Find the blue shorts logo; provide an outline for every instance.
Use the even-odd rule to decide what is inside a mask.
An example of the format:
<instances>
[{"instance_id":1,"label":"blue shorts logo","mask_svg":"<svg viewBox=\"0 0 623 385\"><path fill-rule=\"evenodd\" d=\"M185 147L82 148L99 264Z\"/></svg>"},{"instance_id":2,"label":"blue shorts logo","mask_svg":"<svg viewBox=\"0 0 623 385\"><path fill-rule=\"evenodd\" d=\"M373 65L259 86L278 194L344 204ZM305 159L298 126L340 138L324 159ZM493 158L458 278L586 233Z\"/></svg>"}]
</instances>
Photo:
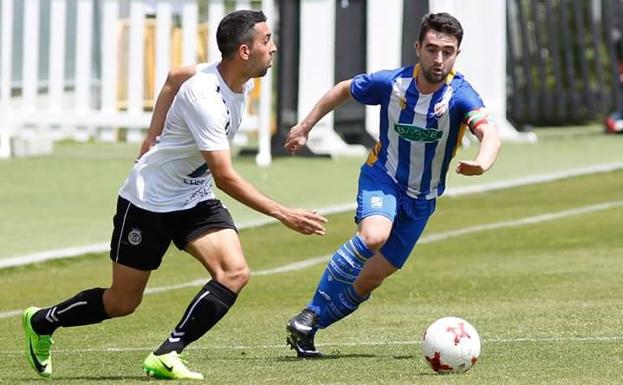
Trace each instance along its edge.
<instances>
[{"instance_id":1,"label":"blue shorts logo","mask_svg":"<svg viewBox=\"0 0 623 385\"><path fill-rule=\"evenodd\" d=\"M402 138L409 141L422 142L435 142L442 138L443 132L440 130L420 127L415 125L409 124L399 123L395 123L394 128L395 132Z\"/></svg>"},{"instance_id":2,"label":"blue shorts logo","mask_svg":"<svg viewBox=\"0 0 623 385\"><path fill-rule=\"evenodd\" d=\"M373 208L381 208L383 205L383 198L379 196L372 196L370 200L370 206Z\"/></svg>"}]
</instances>

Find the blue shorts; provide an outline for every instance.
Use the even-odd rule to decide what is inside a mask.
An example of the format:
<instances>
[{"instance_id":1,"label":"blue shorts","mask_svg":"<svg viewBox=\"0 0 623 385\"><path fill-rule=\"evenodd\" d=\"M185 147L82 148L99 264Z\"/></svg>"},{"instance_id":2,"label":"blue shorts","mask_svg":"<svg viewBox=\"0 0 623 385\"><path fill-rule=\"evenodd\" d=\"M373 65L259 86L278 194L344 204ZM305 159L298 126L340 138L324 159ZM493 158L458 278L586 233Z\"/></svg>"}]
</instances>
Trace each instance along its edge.
<instances>
[{"instance_id":1,"label":"blue shorts","mask_svg":"<svg viewBox=\"0 0 623 385\"><path fill-rule=\"evenodd\" d=\"M355 220L358 225L364 218L374 215L380 215L389 218L393 223L389 238L380 250L381 254L395 267L399 269L404 265L426 225L428 220L435 210L436 200L415 199L407 196L405 191L383 171L365 163L361 168L359 179L357 199L357 207Z\"/></svg>"}]
</instances>

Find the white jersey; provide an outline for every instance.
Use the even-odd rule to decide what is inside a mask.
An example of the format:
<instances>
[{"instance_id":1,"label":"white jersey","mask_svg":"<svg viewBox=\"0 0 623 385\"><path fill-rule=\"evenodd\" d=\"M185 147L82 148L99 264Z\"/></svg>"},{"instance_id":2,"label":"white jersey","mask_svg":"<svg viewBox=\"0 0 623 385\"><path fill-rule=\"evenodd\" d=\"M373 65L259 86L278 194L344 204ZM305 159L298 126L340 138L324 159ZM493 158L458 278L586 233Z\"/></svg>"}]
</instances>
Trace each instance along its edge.
<instances>
[{"instance_id":1,"label":"white jersey","mask_svg":"<svg viewBox=\"0 0 623 385\"><path fill-rule=\"evenodd\" d=\"M228 150L234 135L239 128L245 107L247 96L253 87L253 79L244 84L243 94L234 93L227 85L218 71L217 63L197 65L196 74L182 84L167 114L163 132L157 139L155 145L136 162L132 170L119 192L120 196L141 208L155 212L168 212L192 208L202 201L215 198L213 186L213 178L200 151L213 151Z\"/></svg>"}]
</instances>

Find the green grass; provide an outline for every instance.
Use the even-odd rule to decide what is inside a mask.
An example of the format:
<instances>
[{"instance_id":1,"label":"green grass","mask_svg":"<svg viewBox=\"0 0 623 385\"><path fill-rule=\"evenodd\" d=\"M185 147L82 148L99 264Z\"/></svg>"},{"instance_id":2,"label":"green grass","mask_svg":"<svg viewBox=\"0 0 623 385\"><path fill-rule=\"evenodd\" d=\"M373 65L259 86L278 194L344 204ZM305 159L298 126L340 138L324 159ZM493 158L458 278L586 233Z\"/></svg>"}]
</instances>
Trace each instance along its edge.
<instances>
[{"instance_id":1,"label":"green grass","mask_svg":"<svg viewBox=\"0 0 623 385\"><path fill-rule=\"evenodd\" d=\"M137 151L137 144L58 143L52 156L0 161L0 175L2 179L0 191L0 230L1 258L68 247L108 242L112 228L111 219L114 211L117 191L127 175ZM506 143L494 168L482 177L468 178L449 173L447 185L451 188L495 181L506 180L605 163L623 162L623 135L603 135L599 126L538 130L539 142L535 145ZM267 194L286 204L312 208L354 202L359 165L364 161L360 158L320 159L298 158L276 158L270 168L256 168L253 157L238 157L233 161L237 170ZM230 207L237 224L259 219L261 215L220 194L220 198ZM456 159L469 159L473 157L477 146L460 150Z\"/></svg>"},{"instance_id":2,"label":"green grass","mask_svg":"<svg viewBox=\"0 0 623 385\"><path fill-rule=\"evenodd\" d=\"M623 367L623 333L621 283L623 269L622 207L529 225L477 232L468 235L418 245L406 267L388 280L356 314L320 333L316 340L326 355L326 359L298 361L284 345L286 320L306 304L323 269L323 264L287 273L254 277L224 320L186 351L190 368L204 372L208 383L215 384L490 384L620 384ZM87 327L62 329L55 334L54 382L65 384L141 384L148 381L141 373L142 359L167 335L198 288L185 288L146 296L139 310L131 316ZM572 209L599 203L623 200L623 170L500 191L442 199L425 235ZM106 255L92 255L74 259L0 270L0 313L32 305L51 305L87 287L108 285L111 265ZM240 232L248 262L255 272L330 253L353 233L352 213L331 216L326 237L303 237L274 224ZM433 374L421 357L417 340L426 326L436 318L453 314L467 319L480 331L484 350L476 367L465 375L445 376ZM4 370L0 382L10 384L30 384L38 381L22 354L22 337L18 317L0 318L0 361ZM150 287L179 284L208 276L191 257L172 249L150 282Z\"/></svg>"}]
</instances>

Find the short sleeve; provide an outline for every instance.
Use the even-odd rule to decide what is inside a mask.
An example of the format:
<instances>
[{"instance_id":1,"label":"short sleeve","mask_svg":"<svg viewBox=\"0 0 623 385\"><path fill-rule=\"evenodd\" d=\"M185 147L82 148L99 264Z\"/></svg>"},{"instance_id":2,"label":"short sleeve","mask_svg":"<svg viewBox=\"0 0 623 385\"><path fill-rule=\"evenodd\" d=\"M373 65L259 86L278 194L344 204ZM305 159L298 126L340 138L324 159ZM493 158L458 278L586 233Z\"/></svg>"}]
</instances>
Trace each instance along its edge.
<instances>
[{"instance_id":1,"label":"short sleeve","mask_svg":"<svg viewBox=\"0 0 623 385\"><path fill-rule=\"evenodd\" d=\"M472 111L479 110L483 108L484 104L479 94L467 83L464 83L456 92L455 107L457 108L463 118Z\"/></svg>"},{"instance_id":2,"label":"short sleeve","mask_svg":"<svg viewBox=\"0 0 623 385\"><path fill-rule=\"evenodd\" d=\"M229 122L229 115L224 102L217 92L201 91L197 94L191 89L185 89L183 97L182 104L183 118L196 142L198 149L202 151L212 151L229 150L230 147L227 135L227 130Z\"/></svg>"},{"instance_id":3,"label":"short sleeve","mask_svg":"<svg viewBox=\"0 0 623 385\"><path fill-rule=\"evenodd\" d=\"M467 83L465 83L457 90L456 101L456 107L460 114L462 123L466 124L472 132L481 124L489 122L489 115L479 94Z\"/></svg>"},{"instance_id":4,"label":"short sleeve","mask_svg":"<svg viewBox=\"0 0 623 385\"><path fill-rule=\"evenodd\" d=\"M381 104L383 98L391 88L391 77L389 71L381 71L369 74L361 74L354 77L351 83L351 93L354 99L361 103L369 105L376 105Z\"/></svg>"}]
</instances>

